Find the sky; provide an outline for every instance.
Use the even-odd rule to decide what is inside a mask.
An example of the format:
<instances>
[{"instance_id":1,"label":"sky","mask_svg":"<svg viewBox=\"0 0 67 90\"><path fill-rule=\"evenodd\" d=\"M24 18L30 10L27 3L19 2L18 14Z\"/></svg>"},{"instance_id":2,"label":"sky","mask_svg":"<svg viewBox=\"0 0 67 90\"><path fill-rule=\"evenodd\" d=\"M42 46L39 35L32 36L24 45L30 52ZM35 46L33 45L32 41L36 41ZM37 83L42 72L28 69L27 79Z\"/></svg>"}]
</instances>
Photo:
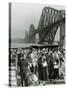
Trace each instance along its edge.
<instances>
[{"instance_id":1,"label":"sky","mask_svg":"<svg viewBox=\"0 0 67 90\"><path fill-rule=\"evenodd\" d=\"M36 4L22 3L17 3L13 2L12 4L11 11L11 36L12 38L16 38L20 39L24 38L26 29L28 32L29 30L30 23L31 24L33 24L35 28L36 29L37 29L39 22L42 10L45 6L47 6L60 10L61 9L65 9L65 7L63 6L49 5L40 4Z\"/></svg>"}]
</instances>

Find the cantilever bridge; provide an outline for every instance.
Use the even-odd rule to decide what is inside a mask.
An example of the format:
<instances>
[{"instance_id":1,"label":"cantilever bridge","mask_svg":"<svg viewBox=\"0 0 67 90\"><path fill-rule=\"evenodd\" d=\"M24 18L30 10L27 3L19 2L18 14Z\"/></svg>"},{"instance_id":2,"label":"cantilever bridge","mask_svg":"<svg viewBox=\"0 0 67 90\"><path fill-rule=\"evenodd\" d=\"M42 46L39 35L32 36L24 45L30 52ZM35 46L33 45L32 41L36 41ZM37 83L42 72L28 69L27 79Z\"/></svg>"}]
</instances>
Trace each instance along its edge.
<instances>
[{"instance_id":1,"label":"cantilever bridge","mask_svg":"<svg viewBox=\"0 0 67 90\"><path fill-rule=\"evenodd\" d=\"M41 43L41 44L45 42L47 42L49 45L49 43L53 43L54 41L55 36L59 26L60 28L60 36L61 34L60 38L60 42L62 42L62 44L65 37L65 11L63 10L58 10L48 7L44 7L42 11L42 12L39 23L37 30L33 30L35 31L29 36L31 40L34 38L37 33L38 33L39 37L39 42L37 43Z\"/></svg>"}]
</instances>

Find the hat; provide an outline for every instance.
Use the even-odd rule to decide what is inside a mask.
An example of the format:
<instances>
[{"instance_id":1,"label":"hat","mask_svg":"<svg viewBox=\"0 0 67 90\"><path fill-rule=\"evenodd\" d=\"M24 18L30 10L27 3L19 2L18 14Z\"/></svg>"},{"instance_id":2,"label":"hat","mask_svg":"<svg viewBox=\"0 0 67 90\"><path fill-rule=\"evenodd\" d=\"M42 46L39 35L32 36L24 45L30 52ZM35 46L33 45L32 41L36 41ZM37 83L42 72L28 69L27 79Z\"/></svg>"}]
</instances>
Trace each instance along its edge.
<instances>
[{"instance_id":1,"label":"hat","mask_svg":"<svg viewBox=\"0 0 67 90\"><path fill-rule=\"evenodd\" d=\"M45 51L45 48L41 49L44 51Z\"/></svg>"},{"instance_id":2,"label":"hat","mask_svg":"<svg viewBox=\"0 0 67 90\"><path fill-rule=\"evenodd\" d=\"M22 54L20 58L21 59L25 58L24 57L24 54Z\"/></svg>"},{"instance_id":3,"label":"hat","mask_svg":"<svg viewBox=\"0 0 67 90\"><path fill-rule=\"evenodd\" d=\"M24 57L20 57L21 61L23 58Z\"/></svg>"},{"instance_id":4,"label":"hat","mask_svg":"<svg viewBox=\"0 0 67 90\"><path fill-rule=\"evenodd\" d=\"M44 57L43 55L43 59L46 59L45 55Z\"/></svg>"}]
</instances>

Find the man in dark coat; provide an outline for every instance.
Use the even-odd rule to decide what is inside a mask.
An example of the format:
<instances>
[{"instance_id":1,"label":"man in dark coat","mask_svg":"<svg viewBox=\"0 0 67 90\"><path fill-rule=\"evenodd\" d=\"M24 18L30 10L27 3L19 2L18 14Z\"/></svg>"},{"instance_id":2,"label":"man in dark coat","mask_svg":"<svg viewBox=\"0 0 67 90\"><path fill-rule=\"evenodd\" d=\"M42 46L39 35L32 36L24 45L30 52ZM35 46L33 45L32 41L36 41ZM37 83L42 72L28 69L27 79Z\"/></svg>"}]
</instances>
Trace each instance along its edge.
<instances>
[{"instance_id":1,"label":"man in dark coat","mask_svg":"<svg viewBox=\"0 0 67 90\"><path fill-rule=\"evenodd\" d=\"M41 55L39 55L38 62L38 76L39 80L43 80L43 76L42 69L42 59Z\"/></svg>"},{"instance_id":2,"label":"man in dark coat","mask_svg":"<svg viewBox=\"0 0 67 90\"><path fill-rule=\"evenodd\" d=\"M25 86L28 86L28 79L27 75L28 69L28 64L27 60L24 59L23 56L20 58L20 69L21 81L22 87L23 85L23 80L25 82Z\"/></svg>"},{"instance_id":3,"label":"man in dark coat","mask_svg":"<svg viewBox=\"0 0 67 90\"><path fill-rule=\"evenodd\" d=\"M52 81L53 73L53 67L54 69L53 60L52 52L49 56L48 54L48 69L50 82Z\"/></svg>"}]
</instances>

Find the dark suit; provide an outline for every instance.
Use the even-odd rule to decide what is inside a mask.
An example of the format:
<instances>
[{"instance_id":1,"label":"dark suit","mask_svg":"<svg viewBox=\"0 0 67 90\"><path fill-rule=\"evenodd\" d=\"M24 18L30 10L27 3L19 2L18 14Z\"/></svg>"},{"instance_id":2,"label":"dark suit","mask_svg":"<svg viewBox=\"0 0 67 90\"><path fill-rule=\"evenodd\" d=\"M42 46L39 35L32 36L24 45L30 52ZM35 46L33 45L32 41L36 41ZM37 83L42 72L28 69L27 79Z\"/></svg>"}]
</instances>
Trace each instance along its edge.
<instances>
[{"instance_id":1,"label":"dark suit","mask_svg":"<svg viewBox=\"0 0 67 90\"><path fill-rule=\"evenodd\" d=\"M20 69L21 81L22 87L23 85L23 79L25 82L25 86L28 86L28 80L27 76L28 68L28 62L26 60L22 59L20 59Z\"/></svg>"},{"instance_id":2,"label":"dark suit","mask_svg":"<svg viewBox=\"0 0 67 90\"><path fill-rule=\"evenodd\" d=\"M38 60L38 72L39 80L43 80L43 76L42 69L42 60L41 56Z\"/></svg>"},{"instance_id":3,"label":"dark suit","mask_svg":"<svg viewBox=\"0 0 67 90\"><path fill-rule=\"evenodd\" d=\"M48 66L49 78L51 82L53 75L53 70L54 66L53 63L53 59L52 55L49 55L48 58Z\"/></svg>"}]
</instances>

